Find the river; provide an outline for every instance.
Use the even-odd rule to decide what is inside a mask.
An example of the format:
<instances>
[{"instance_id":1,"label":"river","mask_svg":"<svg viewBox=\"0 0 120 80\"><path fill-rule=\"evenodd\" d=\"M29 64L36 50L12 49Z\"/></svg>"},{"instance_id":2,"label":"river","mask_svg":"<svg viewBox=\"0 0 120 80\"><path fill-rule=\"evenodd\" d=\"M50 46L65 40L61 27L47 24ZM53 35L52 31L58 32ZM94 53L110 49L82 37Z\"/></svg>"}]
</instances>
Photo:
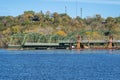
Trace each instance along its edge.
<instances>
[{"instance_id":1,"label":"river","mask_svg":"<svg viewBox=\"0 0 120 80\"><path fill-rule=\"evenodd\" d=\"M7 50L1 49L0 52L0 80L120 80L120 50L23 50L21 51L17 50L13 51L11 50Z\"/></svg>"}]
</instances>

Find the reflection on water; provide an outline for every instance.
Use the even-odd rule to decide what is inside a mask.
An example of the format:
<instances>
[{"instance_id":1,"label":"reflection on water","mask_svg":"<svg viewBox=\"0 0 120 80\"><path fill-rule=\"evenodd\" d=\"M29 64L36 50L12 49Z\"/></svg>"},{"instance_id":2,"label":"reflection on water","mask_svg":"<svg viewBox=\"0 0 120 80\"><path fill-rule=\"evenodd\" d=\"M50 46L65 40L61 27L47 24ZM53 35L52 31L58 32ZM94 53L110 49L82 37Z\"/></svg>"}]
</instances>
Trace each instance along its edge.
<instances>
[{"instance_id":1,"label":"reflection on water","mask_svg":"<svg viewBox=\"0 0 120 80\"><path fill-rule=\"evenodd\" d=\"M25 51L27 50L19 51L15 50L17 51L0 50L0 80L119 80L120 78L120 50L33 50Z\"/></svg>"},{"instance_id":2,"label":"reflection on water","mask_svg":"<svg viewBox=\"0 0 120 80\"><path fill-rule=\"evenodd\" d=\"M107 53L112 54L119 54L120 52L120 50L111 50L113 49L109 50L7 50L1 49L0 52L0 54L109 54Z\"/></svg>"}]
</instances>

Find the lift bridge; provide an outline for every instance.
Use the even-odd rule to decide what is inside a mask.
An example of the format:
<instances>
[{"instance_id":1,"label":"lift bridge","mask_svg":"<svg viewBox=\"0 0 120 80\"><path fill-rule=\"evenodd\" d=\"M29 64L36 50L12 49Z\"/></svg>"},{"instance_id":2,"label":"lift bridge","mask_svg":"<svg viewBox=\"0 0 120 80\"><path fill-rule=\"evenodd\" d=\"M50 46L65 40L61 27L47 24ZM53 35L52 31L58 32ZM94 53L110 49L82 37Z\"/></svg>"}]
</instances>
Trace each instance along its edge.
<instances>
[{"instance_id":1,"label":"lift bridge","mask_svg":"<svg viewBox=\"0 0 120 80\"><path fill-rule=\"evenodd\" d=\"M48 48L63 49L68 48L72 46L76 46L77 42L77 39L75 35L73 37L73 33L72 35L68 35L68 37L59 36L55 34L56 35L43 35L36 33L26 33L24 34L20 33L18 34L14 34L10 37L10 41L8 45L8 48L13 48L24 49L22 48L27 49L44 49ZM91 46L89 47L94 47L98 45L102 47L105 47L109 41L107 37L103 36L103 38L99 40L91 40L85 39L87 38L81 38L80 43L84 45ZM115 46L119 46L120 42L120 39L115 39L117 40L113 40L113 42ZM82 33L77 33L83 36L84 37L85 37L85 34L84 33L80 34ZM103 31L101 31L102 36L103 35ZM74 34L76 34L75 32Z\"/></svg>"},{"instance_id":2,"label":"lift bridge","mask_svg":"<svg viewBox=\"0 0 120 80\"><path fill-rule=\"evenodd\" d=\"M69 38L65 38L61 36L61 37L56 36L58 35L43 35L36 33L29 33L25 34L14 34L10 37L10 41L8 45L8 48L28 48L33 49L31 48L35 49L39 49L50 48L64 48L69 47L69 46L74 44L75 42L76 44L76 39L72 38L72 37L68 39Z\"/></svg>"}]
</instances>

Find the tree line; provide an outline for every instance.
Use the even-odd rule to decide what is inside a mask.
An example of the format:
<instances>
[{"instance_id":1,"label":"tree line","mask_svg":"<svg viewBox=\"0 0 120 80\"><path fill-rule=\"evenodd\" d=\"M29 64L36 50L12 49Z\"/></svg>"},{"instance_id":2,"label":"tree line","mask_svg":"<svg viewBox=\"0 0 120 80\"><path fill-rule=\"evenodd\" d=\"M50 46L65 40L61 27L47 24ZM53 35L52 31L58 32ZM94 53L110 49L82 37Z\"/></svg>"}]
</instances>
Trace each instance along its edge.
<instances>
[{"instance_id":1,"label":"tree line","mask_svg":"<svg viewBox=\"0 0 120 80\"><path fill-rule=\"evenodd\" d=\"M112 17L102 18L101 15L97 14L91 17L82 18L78 16L77 16L74 18L70 17L68 14L64 13L59 14L59 13L56 12L52 13L49 11L48 11L45 13L44 13L41 11L37 13L33 11L24 11L24 13L15 17L13 16L0 16L0 44L2 44L6 45L9 41L9 37L14 34L25 33L38 33L42 35L52 35L56 34L60 36L66 37L75 37L79 34L82 35L83 39L94 39L94 40L98 39L102 39L104 38L102 37L107 38L105 37L112 34L113 35L115 39L119 39L120 29L120 16L114 18Z\"/></svg>"}]
</instances>

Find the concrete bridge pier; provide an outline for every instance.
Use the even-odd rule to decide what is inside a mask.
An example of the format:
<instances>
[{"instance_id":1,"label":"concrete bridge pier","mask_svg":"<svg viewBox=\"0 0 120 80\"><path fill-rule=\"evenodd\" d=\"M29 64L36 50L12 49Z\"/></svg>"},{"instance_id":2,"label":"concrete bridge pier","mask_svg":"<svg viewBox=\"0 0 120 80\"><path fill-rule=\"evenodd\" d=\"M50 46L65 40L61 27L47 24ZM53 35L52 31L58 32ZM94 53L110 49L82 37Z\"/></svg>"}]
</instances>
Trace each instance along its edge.
<instances>
[{"instance_id":1,"label":"concrete bridge pier","mask_svg":"<svg viewBox=\"0 0 120 80\"><path fill-rule=\"evenodd\" d=\"M113 44L112 46L113 42L113 36L111 35L110 34L109 39L108 48L113 48Z\"/></svg>"},{"instance_id":2,"label":"concrete bridge pier","mask_svg":"<svg viewBox=\"0 0 120 80\"><path fill-rule=\"evenodd\" d=\"M80 41L80 35L78 35L77 38L77 49L80 49L81 48Z\"/></svg>"}]
</instances>

